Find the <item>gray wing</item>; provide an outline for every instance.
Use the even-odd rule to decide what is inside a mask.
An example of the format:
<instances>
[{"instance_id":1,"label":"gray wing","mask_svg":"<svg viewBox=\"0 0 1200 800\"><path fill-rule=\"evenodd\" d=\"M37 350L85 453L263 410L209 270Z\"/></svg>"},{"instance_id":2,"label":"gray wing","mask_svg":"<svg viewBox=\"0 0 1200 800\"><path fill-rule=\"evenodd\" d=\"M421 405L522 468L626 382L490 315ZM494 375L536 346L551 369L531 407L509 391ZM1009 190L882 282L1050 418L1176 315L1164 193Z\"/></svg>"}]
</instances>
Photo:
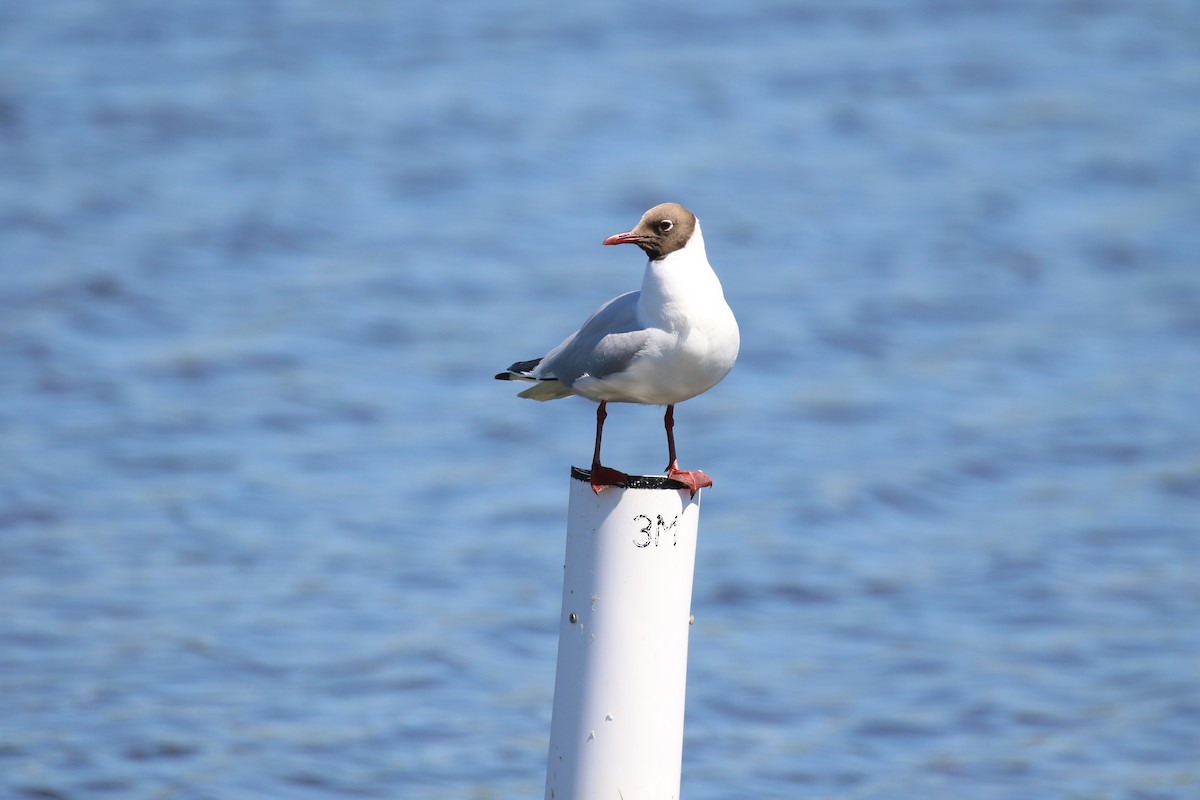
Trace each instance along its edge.
<instances>
[{"instance_id":1,"label":"gray wing","mask_svg":"<svg viewBox=\"0 0 1200 800\"><path fill-rule=\"evenodd\" d=\"M637 306L640 292L632 291L616 297L604 304L585 321L581 328L543 358L537 369L538 376L544 378L555 377L568 387L585 374L600 379L625 370L647 341L649 334L637 318Z\"/></svg>"}]
</instances>

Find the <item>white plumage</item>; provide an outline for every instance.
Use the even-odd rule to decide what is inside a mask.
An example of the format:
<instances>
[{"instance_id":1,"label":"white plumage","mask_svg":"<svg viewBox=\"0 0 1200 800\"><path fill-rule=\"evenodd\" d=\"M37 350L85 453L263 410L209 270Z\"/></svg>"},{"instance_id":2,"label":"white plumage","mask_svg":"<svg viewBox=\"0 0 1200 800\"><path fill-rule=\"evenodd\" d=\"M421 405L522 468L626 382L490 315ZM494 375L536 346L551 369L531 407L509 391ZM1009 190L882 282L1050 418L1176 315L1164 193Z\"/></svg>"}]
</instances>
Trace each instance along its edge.
<instances>
[{"instance_id":1,"label":"white plumage","mask_svg":"<svg viewBox=\"0 0 1200 800\"><path fill-rule=\"evenodd\" d=\"M670 459L667 475L695 489L712 483L703 474L680 471L675 460L673 433L673 406L709 390L727 375L737 358L740 340L738 325L724 297L722 286L708 261L699 221L684 207L669 202L648 210L634 230L607 238L605 244L637 243L649 256L640 290L614 297L594 312L577 331L540 359L513 364L499 379L535 381L535 385L521 392L519 396L539 400L551 400L576 394L600 403L592 481L597 491L609 484L596 482L611 477L617 486L626 476L599 465L599 448L606 402L625 402L667 406L666 426Z\"/></svg>"}]
</instances>

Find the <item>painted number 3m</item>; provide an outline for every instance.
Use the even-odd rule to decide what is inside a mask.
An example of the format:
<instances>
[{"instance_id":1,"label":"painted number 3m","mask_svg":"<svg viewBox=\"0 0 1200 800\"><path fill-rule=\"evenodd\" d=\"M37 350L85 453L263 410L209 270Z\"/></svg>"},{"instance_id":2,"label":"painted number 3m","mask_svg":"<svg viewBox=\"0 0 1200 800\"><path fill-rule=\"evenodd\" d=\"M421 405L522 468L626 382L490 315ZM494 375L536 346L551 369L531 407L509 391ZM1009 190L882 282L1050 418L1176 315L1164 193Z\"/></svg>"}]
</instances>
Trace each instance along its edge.
<instances>
[{"instance_id":1,"label":"painted number 3m","mask_svg":"<svg viewBox=\"0 0 1200 800\"><path fill-rule=\"evenodd\" d=\"M659 546L662 535L669 531L672 537L671 546L677 546L677 530L678 514L669 523L665 521L662 515L658 515L656 520L644 514L639 514L632 519L637 526L640 534L633 539L633 543L640 548L646 548L653 543L655 547Z\"/></svg>"}]
</instances>

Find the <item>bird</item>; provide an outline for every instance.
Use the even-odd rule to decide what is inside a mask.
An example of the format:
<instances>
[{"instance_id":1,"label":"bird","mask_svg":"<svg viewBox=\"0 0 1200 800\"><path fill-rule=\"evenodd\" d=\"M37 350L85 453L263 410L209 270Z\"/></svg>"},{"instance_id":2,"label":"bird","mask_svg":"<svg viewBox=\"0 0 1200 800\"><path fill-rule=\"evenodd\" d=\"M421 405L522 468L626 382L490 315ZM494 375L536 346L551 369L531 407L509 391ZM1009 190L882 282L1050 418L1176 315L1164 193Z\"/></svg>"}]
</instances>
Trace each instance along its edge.
<instances>
[{"instance_id":1,"label":"bird","mask_svg":"<svg viewBox=\"0 0 1200 800\"><path fill-rule=\"evenodd\" d=\"M496 379L534 382L517 396L542 401L577 395L598 403L595 442L590 477L591 488L597 495L606 488L628 486L629 475L601 464L601 443L607 403L634 403L667 407L663 418L668 448L667 477L694 493L713 484L705 472L679 469L674 437L674 406L711 389L732 370L741 345L739 328L719 280L708 261L699 219L682 204L667 202L648 209L633 229L607 237L602 245L635 244L648 257L640 290L624 293L603 303L578 329L542 357L513 363L508 369L495 375Z\"/></svg>"}]
</instances>

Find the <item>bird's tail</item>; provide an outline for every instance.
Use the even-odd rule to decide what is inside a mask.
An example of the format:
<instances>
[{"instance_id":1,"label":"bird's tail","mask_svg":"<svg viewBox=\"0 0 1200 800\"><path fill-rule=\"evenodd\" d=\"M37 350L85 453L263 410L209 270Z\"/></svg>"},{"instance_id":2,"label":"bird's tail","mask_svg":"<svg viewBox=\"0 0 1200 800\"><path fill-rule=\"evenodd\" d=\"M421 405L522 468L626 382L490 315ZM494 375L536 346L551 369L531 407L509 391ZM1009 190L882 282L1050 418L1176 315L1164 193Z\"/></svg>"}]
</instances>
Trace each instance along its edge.
<instances>
[{"instance_id":1,"label":"bird's tail","mask_svg":"<svg viewBox=\"0 0 1200 800\"><path fill-rule=\"evenodd\" d=\"M556 378L538 379L534 385L518 394L522 398L544 401L570 397L573 393L568 389Z\"/></svg>"}]
</instances>

